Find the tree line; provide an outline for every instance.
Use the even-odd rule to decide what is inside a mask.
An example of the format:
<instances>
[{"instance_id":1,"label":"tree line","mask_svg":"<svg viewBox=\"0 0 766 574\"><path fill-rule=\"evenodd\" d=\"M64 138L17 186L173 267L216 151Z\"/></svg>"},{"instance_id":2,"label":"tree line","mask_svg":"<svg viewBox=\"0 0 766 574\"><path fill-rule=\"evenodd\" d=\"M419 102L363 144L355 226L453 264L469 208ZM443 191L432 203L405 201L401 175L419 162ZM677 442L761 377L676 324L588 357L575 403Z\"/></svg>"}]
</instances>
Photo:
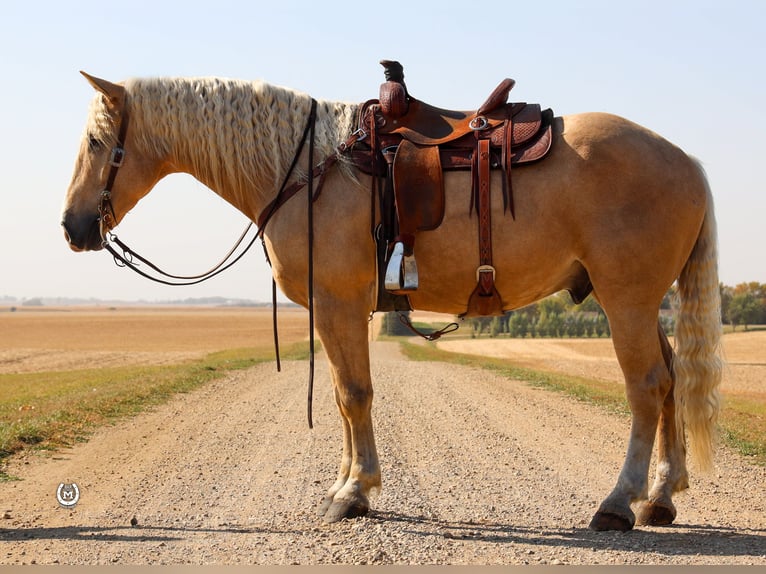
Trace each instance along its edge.
<instances>
[{"instance_id":1,"label":"tree line","mask_svg":"<svg viewBox=\"0 0 766 574\"><path fill-rule=\"evenodd\" d=\"M464 328L468 328L472 338L487 335L491 337L506 336L516 338L592 338L609 337L611 334L608 321L604 312L593 297L589 297L579 305L575 304L566 292L561 292L518 310L506 312L503 316L470 318L465 320Z\"/></svg>"},{"instance_id":2,"label":"tree line","mask_svg":"<svg viewBox=\"0 0 766 574\"><path fill-rule=\"evenodd\" d=\"M733 287L720 285L721 296L722 318L725 323L731 325L734 330L741 325L746 331L750 325L766 325L766 285L758 282L740 283Z\"/></svg>"},{"instance_id":3,"label":"tree line","mask_svg":"<svg viewBox=\"0 0 766 574\"><path fill-rule=\"evenodd\" d=\"M477 317L466 319L461 323L461 330L470 330L471 337L487 336L492 337L504 336L518 338L590 338L607 337L611 335L607 318L599 304L590 295L581 305L576 305L566 292L560 292L531 305L496 317ZM734 331L740 326L745 330L754 325L766 325L766 284L748 282L731 287L720 283L722 322L731 326ZM677 303L676 288L674 284L664 298L660 308L659 319L668 336L673 334L675 323L674 317ZM412 335L411 331L403 326L394 312L383 316L382 334L399 335Z\"/></svg>"}]
</instances>

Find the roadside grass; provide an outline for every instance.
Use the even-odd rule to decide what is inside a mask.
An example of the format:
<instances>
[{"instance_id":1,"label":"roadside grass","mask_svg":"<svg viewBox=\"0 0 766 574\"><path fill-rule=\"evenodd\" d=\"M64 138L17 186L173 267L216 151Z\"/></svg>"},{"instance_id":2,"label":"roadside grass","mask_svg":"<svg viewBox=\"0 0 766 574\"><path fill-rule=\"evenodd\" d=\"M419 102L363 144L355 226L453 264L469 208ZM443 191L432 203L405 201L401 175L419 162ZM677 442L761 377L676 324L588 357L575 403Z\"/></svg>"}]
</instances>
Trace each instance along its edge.
<instances>
[{"instance_id":1,"label":"roadside grass","mask_svg":"<svg viewBox=\"0 0 766 574\"><path fill-rule=\"evenodd\" d=\"M176 394L189 392L208 382L225 376L228 372L247 368L274 359L273 350L266 347L227 350L210 354L204 358L175 365L151 366L130 366L111 368L96 368L68 371L14 374L0 374L0 481L14 479L4 472L1 465L4 459L23 450L54 450L84 441L96 427L111 423L165 402ZM303 341L284 347L281 353L283 359L302 360L308 358L308 344Z\"/></svg>"},{"instance_id":2,"label":"roadside grass","mask_svg":"<svg viewBox=\"0 0 766 574\"><path fill-rule=\"evenodd\" d=\"M417 344L399 340L402 351L409 359L417 361L438 361L490 370L510 379L523 381L538 388L544 388L569 395L580 401L599 406L613 412L628 416L630 412L623 386L609 382L515 366L511 360L445 351L437 348L432 344ZM720 436L723 443L758 465L766 467L766 404L756 398L737 394L726 394L719 419Z\"/></svg>"}]
</instances>

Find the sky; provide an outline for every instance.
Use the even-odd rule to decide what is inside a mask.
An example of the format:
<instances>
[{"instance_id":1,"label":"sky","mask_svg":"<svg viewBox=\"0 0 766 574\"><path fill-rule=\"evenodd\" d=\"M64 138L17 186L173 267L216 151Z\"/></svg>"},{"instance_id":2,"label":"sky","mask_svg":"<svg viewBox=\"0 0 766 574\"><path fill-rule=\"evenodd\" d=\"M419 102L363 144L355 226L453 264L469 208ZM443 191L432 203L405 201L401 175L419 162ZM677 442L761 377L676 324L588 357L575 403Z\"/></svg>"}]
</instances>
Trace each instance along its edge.
<instances>
[{"instance_id":1,"label":"sky","mask_svg":"<svg viewBox=\"0 0 766 574\"><path fill-rule=\"evenodd\" d=\"M766 195L761 171L766 163L766 114L760 106L766 102L766 3L761 0L569 0L526 2L486 0L479 2L423 1L353 2L337 1L134 0L130 2L10 0L4 4L0 33L3 70L0 111L0 298L68 297L155 302L213 296L269 301L271 274L259 245L228 271L206 283L186 288L157 285L114 265L107 252L73 253L66 244L58 222L93 91L77 71L82 70L114 82L137 76L219 76L261 80L305 91L316 98L360 102L376 96L383 77L380 59L397 59L404 65L409 91L420 99L444 108L475 109L504 76L517 80L511 100L537 102L561 115L590 111L615 112L657 132L703 162L714 193L718 221L721 281L729 285L752 281L766 283ZM244 216L188 175L170 175L134 208L116 230L121 239L174 273L196 274L210 267L226 253L247 223Z\"/></svg>"}]
</instances>

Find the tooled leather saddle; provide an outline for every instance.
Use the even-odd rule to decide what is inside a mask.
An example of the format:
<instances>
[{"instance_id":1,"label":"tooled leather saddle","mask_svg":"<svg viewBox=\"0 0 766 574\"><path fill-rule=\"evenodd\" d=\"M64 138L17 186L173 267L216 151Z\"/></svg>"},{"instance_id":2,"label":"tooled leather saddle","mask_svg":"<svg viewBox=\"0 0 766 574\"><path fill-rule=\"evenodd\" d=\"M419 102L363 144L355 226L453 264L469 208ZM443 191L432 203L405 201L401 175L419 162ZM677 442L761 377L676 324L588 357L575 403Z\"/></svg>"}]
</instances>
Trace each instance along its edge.
<instances>
[{"instance_id":1,"label":"tooled leather saddle","mask_svg":"<svg viewBox=\"0 0 766 574\"><path fill-rule=\"evenodd\" d=\"M379 99L366 102L360 108L358 123L360 137L351 152L356 166L379 179L378 200L381 211L381 221L376 231L379 257L380 282L378 310L400 310L403 306L401 297L418 288L417 266L414 255L415 239L418 232L436 229L443 221L445 205L444 171L470 169L473 181L469 214L475 209L478 216L479 252L476 286L469 299L465 316L503 315L502 300L495 285L495 270L492 264L490 178L492 169L503 169L502 188L504 211L515 217L510 166L537 161L545 157L551 147L553 111L541 109L540 104L508 103L508 95L516 82L505 78L476 111L454 111L434 107L410 96L404 82L403 68L398 62L383 60L386 81L381 85Z\"/></svg>"}]
</instances>

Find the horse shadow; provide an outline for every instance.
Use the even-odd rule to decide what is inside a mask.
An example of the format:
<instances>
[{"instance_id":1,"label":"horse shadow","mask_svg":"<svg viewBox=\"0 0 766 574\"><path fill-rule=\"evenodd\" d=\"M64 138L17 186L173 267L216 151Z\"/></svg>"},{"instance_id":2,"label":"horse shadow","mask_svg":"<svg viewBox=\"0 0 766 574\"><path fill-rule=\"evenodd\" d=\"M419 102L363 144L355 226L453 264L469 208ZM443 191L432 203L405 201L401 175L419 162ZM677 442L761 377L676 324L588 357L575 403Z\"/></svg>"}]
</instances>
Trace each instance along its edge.
<instances>
[{"instance_id":1,"label":"horse shadow","mask_svg":"<svg viewBox=\"0 0 766 574\"><path fill-rule=\"evenodd\" d=\"M404 534L415 537L423 537L441 541L448 540L460 543L525 544L530 546L586 549L592 551L620 551L644 555L648 552L666 556L692 556L700 554L702 548L706 556L726 557L741 556L766 557L766 529L736 529L731 527L679 524L661 528L639 528L626 532L595 532L585 528L533 528L516 526L499 522L459 521L373 509L362 521L372 526L399 524ZM180 525L176 526L142 525L34 527L28 528L0 528L0 541L66 540L71 541L134 542L169 542L182 541L190 535L203 533L256 535L282 535L293 537L305 534L305 529L273 526L241 526L228 524L216 527ZM359 521L345 521L328 527L332 529L358 528Z\"/></svg>"},{"instance_id":2,"label":"horse shadow","mask_svg":"<svg viewBox=\"0 0 766 574\"><path fill-rule=\"evenodd\" d=\"M94 526L81 525L77 526L49 527L14 528L0 528L0 542L9 541L20 542L38 540L97 541L114 542L168 542L185 540L186 534L195 533L231 534L294 534L299 531L281 530L269 528L228 526L218 527L188 526L160 526L156 525L138 526Z\"/></svg>"},{"instance_id":3,"label":"horse shadow","mask_svg":"<svg viewBox=\"0 0 766 574\"><path fill-rule=\"evenodd\" d=\"M639 527L627 532L598 532L585 528L536 528L522 527L496 522L466 522L411 515L387 511L372 511L367 519L379 522L398 522L411 525L404 530L410 535L462 541L478 541L499 544L524 544L543 547L578 548L596 551L620 551L644 554L650 552L667 556L692 556L700 554L703 549L705 555L722 557L739 556L766 557L766 529L737 529L732 527L678 524L660 528L647 528Z\"/></svg>"}]
</instances>

